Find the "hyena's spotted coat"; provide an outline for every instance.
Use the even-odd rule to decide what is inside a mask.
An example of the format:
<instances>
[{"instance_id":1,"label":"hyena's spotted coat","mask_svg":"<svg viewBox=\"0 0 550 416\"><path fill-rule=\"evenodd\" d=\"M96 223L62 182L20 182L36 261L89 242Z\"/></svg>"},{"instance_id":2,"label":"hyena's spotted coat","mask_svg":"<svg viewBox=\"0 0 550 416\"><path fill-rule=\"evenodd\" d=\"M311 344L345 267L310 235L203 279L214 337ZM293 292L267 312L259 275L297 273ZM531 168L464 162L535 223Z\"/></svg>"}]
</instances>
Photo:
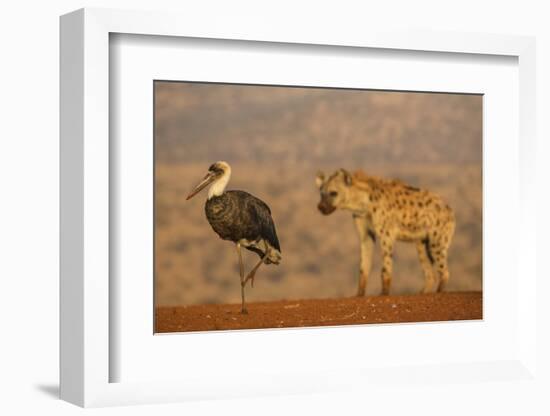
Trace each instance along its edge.
<instances>
[{"instance_id":1,"label":"hyena's spotted coat","mask_svg":"<svg viewBox=\"0 0 550 416\"><path fill-rule=\"evenodd\" d=\"M392 276L392 253L396 240L415 242L425 277L423 292L430 292L435 282L433 266L437 269L439 282L437 291L442 291L449 279L448 260L448 251L455 228L455 219L453 211L442 199L439 195L429 191L413 187L396 180L388 180L366 175L359 171L352 175L344 169L340 169L327 178L320 172L317 177L316 182L320 190L321 198L318 207L323 214L328 215L337 209L345 209L351 211L359 234L361 245L361 254L360 275L357 296L364 296L368 277L371 268L373 248L377 238L380 242L383 256L382 279L382 294L389 294Z\"/></svg>"}]
</instances>

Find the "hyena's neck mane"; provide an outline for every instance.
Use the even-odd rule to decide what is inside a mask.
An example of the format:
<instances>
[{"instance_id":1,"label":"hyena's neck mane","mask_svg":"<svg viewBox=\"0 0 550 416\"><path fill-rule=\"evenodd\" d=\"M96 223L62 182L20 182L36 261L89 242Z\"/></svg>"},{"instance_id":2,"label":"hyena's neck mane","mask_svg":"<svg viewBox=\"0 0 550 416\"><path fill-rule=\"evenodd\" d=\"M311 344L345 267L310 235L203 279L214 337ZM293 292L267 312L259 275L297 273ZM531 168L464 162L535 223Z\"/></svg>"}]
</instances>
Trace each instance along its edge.
<instances>
[{"instance_id":1,"label":"hyena's neck mane","mask_svg":"<svg viewBox=\"0 0 550 416\"><path fill-rule=\"evenodd\" d=\"M371 175L367 175L364 171L359 170L354 172L352 178L350 208L355 211L367 211L383 197L385 189L401 185L404 185L401 181L394 179L387 179Z\"/></svg>"},{"instance_id":2,"label":"hyena's neck mane","mask_svg":"<svg viewBox=\"0 0 550 416\"><path fill-rule=\"evenodd\" d=\"M364 172L360 170L353 172L353 177L352 186L359 191L365 192L370 195L382 193L386 189L395 187L404 186L404 183L399 180L395 179L387 179L376 176L368 175Z\"/></svg>"},{"instance_id":3,"label":"hyena's neck mane","mask_svg":"<svg viewBox=\"0 0 550 416\"><path fill-rule=\"evenodd\" d=\"M388 179L372 175L368 175L361 170L358 170L353 173L353 181L352 185L358 187L359 189L372 190L372 191L390 186L405 185L403 182L397 179Z\"/></svg>"}]
</instances>

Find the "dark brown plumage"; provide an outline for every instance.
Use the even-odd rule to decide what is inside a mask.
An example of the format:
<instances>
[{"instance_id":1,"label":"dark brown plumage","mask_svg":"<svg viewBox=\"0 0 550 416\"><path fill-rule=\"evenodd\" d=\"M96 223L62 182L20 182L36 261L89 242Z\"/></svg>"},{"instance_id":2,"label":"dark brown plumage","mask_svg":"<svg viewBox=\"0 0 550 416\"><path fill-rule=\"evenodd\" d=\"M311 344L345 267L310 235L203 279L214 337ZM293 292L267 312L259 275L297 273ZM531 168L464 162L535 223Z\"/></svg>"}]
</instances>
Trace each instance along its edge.
<instances>
[{"instance_id":1,"label":"dark brown plumage","mask_svg":"<svg viewBox=\"0 0 550 416\"><path fill-rule=\"evenodd\" d=\"M264 239L272 248L280 252L280 244L276 232L275 226L271 217L271 210L263 201L244 191L234 190L225 192L219 196L214 196L206 201L205 212L207 218L214 231L223 239L235 242L251 242L242 244L245 248L256 253L262 258L265 254L265 250L259 242ZM265 263L278 263L277 258L268 256Z\"/></svg>"}]
</instances>

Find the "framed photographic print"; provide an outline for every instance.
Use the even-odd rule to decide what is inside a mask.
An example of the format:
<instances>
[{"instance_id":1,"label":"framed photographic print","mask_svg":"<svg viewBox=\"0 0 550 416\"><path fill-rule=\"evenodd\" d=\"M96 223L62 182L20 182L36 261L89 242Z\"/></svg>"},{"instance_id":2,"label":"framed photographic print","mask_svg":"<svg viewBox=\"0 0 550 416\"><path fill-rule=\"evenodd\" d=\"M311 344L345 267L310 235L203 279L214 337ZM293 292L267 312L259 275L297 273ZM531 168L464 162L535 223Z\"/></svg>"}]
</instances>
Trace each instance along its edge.
<instances>
[{"instance_id":1,"label":"framed photographic print","mask_svg":"<svg viewBox=\"0 0 550 416\"><path fill-rule=\"evenodd\" d=\"M534 42L531 38L474 34L372 32L340 34L252 25L235 34L229 24L204 27L187 17L156 13L85 9L61 17L61 251L61 397L82 407L205 399L379 388L379 384L425 385L435 381L529 380L535 372L535 275L533 258L532 178L533 174ZM518 228L502 227L512 218L520 219Z\"/></svg>"},{"instance_id":2,"label":"framed photographic print","mask_svg":"<svg viewBox=\"0 0 550 416\"><path fill-rule=\"evenodd\" d=\"M155 332L166 332L324 326L352 324L482 319L482 94L400 92L353 89L252 85L155 80L154 85L155 121ZM192 189L193 177L198 184Z\"/></svg>"}]
</instances>

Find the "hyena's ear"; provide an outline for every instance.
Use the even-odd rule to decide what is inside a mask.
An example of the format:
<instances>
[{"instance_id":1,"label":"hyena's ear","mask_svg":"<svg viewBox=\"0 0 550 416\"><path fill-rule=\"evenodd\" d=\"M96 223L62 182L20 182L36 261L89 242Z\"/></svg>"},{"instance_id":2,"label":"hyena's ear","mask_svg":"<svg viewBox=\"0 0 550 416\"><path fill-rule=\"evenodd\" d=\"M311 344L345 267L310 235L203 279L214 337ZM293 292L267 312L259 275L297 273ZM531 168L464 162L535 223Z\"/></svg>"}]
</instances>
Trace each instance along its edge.
<instances>
[{"instance_id":1,"label":"hyena's ear","mask_svg":"<svg viewBox=\"0 0 550 416\"><path fill-rule=\"evenodd\" d=\"M352 177L350 173L346 170L342 168L341 167L340 171L343 176L344 182L347 186L351 186L352 184Z\"/></svg>"},{"instance_id":2,"label":"hyena's ear","mask_svg":"<svg viewBox=\"0 0 550 416\"><path fill-rule=\"evenodd\" d=\"M320 188L321 188L325 180L325 176L323 172L319 171L318 170L315 181L317 187Z\"/></svg>"}]
</instances>

